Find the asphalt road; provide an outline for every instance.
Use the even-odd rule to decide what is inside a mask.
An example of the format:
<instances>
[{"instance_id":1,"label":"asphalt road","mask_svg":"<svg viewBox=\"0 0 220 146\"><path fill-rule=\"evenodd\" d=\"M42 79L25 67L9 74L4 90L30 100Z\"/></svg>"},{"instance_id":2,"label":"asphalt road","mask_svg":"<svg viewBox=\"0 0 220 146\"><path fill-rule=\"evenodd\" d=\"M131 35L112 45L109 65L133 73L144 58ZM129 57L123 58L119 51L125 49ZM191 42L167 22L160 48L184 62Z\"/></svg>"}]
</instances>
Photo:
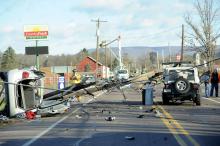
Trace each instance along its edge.
<instances>
[{"instance_id":1,"label":"asphalt road","mask_svg":"<svg viewBox=\"0 0 220 146\"><path fill-rule=\"evenodd\" d=\"M202 106L195 106L190 102L171 104L173 105L165 106L161 105L160 91L161 87L157 87L156 90L155 104L152 106L145 106L141 105L141 93L132 89L128 89L124 91L125 98L120 91L115 90L110 93L104 93L95 99L89 97L85 97L81 104L74 104L68 113L51 117L43 118L31 121L18 121L0 126L0 145L27 146L41 146L45 145L62 146L160 146L164 145L175 146L179 145L183 146L187 145L206 146L220 146L220 98L210 98L208 99L202 98ZM115 120L111 121L105 121L109 117L115 117ZM87 103L89 99L90 103Z\"/></svg>"}]
</instances>

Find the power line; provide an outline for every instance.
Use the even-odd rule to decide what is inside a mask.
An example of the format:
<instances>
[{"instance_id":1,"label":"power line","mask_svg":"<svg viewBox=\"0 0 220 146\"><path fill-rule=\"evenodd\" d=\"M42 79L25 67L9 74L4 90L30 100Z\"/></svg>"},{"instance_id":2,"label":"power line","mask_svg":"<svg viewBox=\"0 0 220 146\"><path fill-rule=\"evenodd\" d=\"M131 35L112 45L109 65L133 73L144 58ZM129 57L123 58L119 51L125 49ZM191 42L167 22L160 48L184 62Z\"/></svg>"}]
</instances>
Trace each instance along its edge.
<instances>
[{"instance_id":1,"label":"power line","mask_svg":"<svg viewBox=\"0 0 220 146\"><path fill-rule=\"evenodd\" d=\"M153 33L146 35L135 35L135 34L131 32L130 36L128 32L128 34L123 34L123 38L126 39L132 39L147 38L152 38L160 36L167 32L171 32L180 28L182 27L180 26L177 26L164 30L154 33Z\"/></svg>"}]
</instances>

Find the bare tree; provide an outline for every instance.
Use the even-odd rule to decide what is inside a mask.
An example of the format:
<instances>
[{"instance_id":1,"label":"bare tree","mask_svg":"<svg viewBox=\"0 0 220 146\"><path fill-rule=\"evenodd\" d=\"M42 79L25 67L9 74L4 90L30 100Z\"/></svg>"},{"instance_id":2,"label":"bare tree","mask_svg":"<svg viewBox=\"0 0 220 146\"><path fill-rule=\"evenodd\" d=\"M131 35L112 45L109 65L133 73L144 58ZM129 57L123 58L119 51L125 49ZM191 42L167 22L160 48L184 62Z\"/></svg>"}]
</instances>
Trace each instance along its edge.
<instances>
[{"instance_id":1,"label":"bare tree","mask_svg":"<svg viewBox=\"0 0 220 146\"><path fill-rule=\"evenodd\" d=\"M188 14L185 18L186 23L188 24L191 30L191 33L189 33L188 38L190 41L189 45L194 51L199 52L202 56L202 57L208 61L209 69L212 69L213 65L213 62L209 62L214 59L215 55L216 41L220 36L220 29L216 27L219 27L217 23L219 15L219 6L217 9L214 0L196 0L194 6L199 17L198 17L199 22L196 23L193 19L191 14ZM194 19L197 20L197 19L198 18Z\"/></svg>"}]
</instances>

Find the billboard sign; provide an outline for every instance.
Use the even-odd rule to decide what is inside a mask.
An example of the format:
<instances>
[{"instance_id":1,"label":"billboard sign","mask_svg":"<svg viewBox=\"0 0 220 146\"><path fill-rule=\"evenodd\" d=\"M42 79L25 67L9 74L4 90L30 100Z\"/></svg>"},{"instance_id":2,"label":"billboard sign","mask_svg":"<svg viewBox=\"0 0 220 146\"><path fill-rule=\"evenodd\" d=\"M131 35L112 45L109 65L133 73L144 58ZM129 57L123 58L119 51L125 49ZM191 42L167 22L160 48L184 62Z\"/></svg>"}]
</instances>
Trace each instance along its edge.
<instances>
[{"instance_id":1,"label":"billboard sign","mask_svg":"<svg viewBox=\"0 0 220 146\"><path fill-rule=\"evenodd\" d=\"M28 55L44 54L49 54L48 47L49 46L39 46L35 47L25 47L25 54Z\"/></svg>"},{"instance_id":2,"label":"billboard sign","mask_svg":"<svg viewBox=\"0 0 220 146\"><path fill-rule=\"evenodd\" d=\"M46 25L25 25L24 28L24 34L25 40L47 40L48 38L48 26Z\"/></svg>"}]
</instances>

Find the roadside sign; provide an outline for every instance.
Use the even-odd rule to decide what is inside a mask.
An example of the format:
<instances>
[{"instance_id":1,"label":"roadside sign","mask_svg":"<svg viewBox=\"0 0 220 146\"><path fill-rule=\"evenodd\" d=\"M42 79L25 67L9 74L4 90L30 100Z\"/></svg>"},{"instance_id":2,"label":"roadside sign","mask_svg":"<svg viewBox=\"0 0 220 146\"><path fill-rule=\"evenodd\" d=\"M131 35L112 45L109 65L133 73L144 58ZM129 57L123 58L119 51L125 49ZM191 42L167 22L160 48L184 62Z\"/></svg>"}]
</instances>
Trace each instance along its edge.
<instances>
[{"instance_id":1,"label":"roadside sign","mask_svg":"<svg viewBox=\"0 0 220 146\"><path fill-rule=\"evenodd\" d=\"M25 47L25 54L28 55L45 54L49 54L48 47L49 46L41 46L33 47L35 46L31 47Z\"/></svg>"},{"instance_id":2,"label":"roadside sign","mask_svg":"<svg viewBox=\"0 0 220 146\"><path fill-rule=\"evenodd\" d=\"M65 80L64 76L60 76L58 79L58 89L62 89L65 88Z\"/></svg>"},{"instance_id":3,"label":"roadside sign","mask_svg":"<svg viewBox=\"0 0 220 146\"><path fill-rule=\"evenodd\" d=\"M48 38L48 26L46 25L25 25L24 28L24 34L25 40L47 40Z\"/></svg>"},{"instance_id":4,"label":"roadside sign","mask_svg":"<svg viewBox=\"0 0 220 146\"><path fill-rule=\"evenodd\" d=\"M176 57L176 61L180 61L181 59L181 55L177 54Z\"/></svg>"}]
</instances>

